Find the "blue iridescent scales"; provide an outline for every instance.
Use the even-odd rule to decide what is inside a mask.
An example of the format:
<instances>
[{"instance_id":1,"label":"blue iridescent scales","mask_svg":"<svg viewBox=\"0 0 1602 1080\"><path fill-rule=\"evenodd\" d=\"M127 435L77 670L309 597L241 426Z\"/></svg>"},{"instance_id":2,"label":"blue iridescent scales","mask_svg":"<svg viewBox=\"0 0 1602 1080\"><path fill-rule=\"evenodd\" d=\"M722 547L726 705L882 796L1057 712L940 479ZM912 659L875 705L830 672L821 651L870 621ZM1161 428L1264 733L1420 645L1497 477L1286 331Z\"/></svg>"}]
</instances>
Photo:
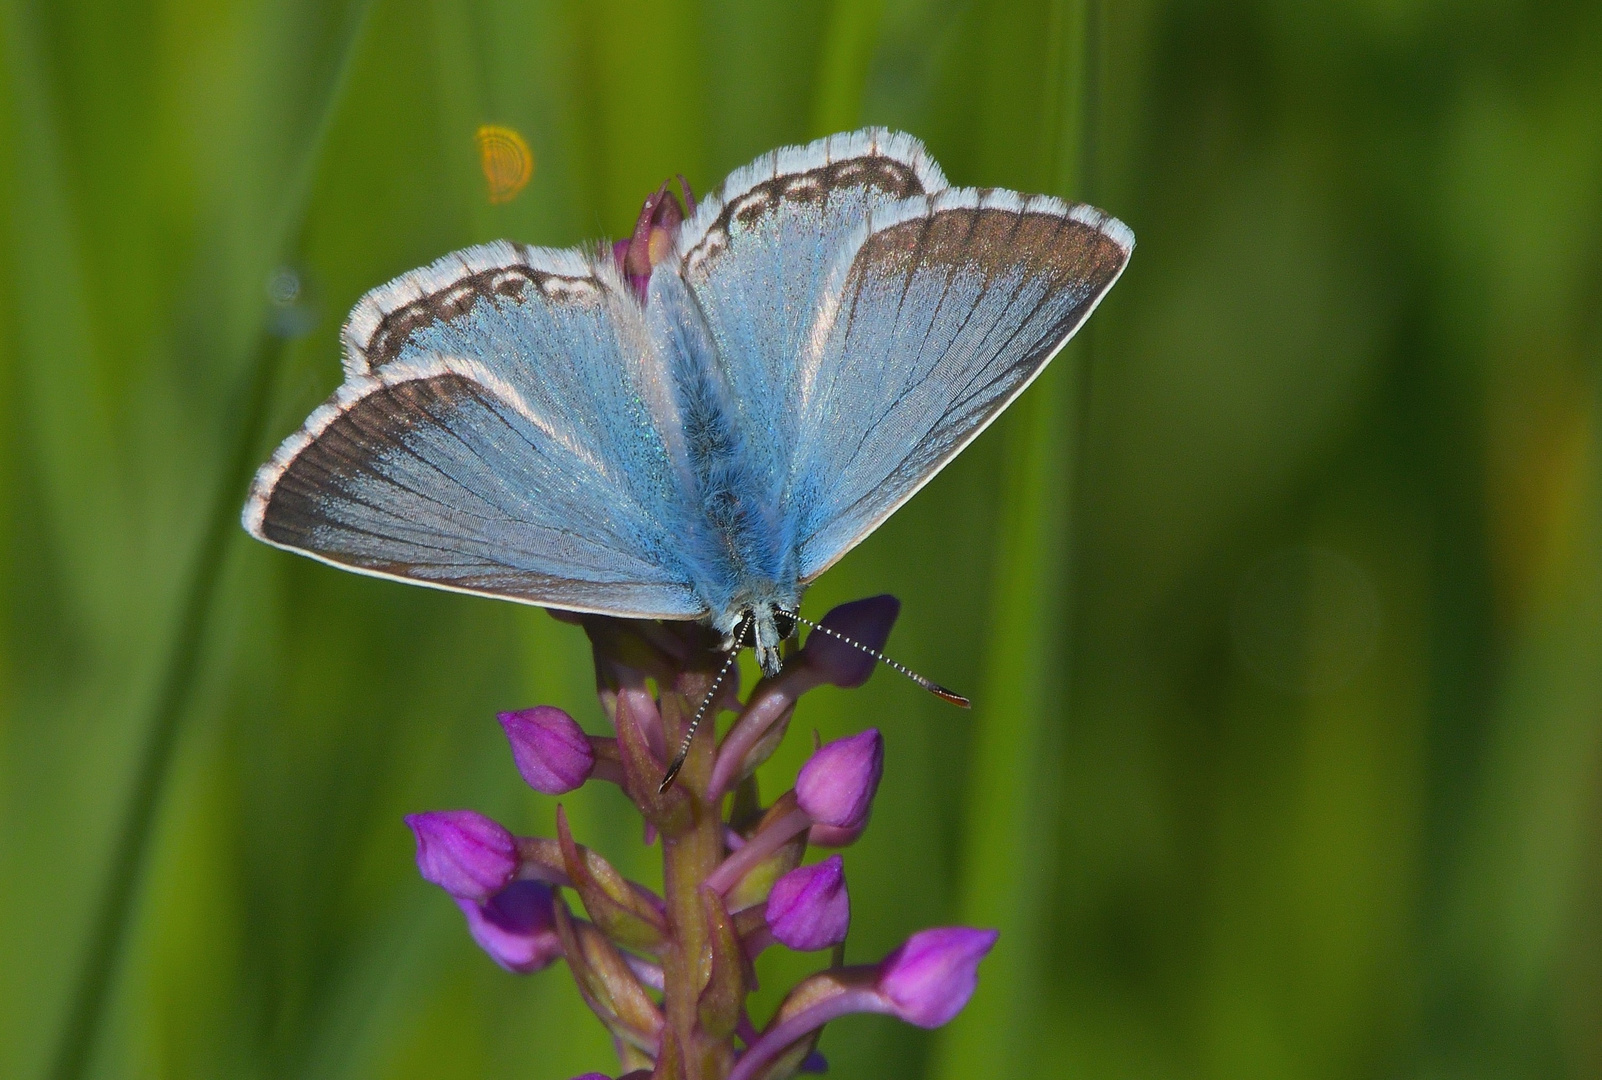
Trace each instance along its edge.
<instances>
[{"instance_id":1,"label":"blue iridescent scales","mask_svg":"<svg viewBox=\"0 0 1602 1080\"><path fill-rule=\"evenodd\" d=\"M751 643L771 674L806 586L883 522L1005 409L1071 337L1124 269L1135 241L1124 224L1091 207L1000 190L952 188L919 142L903 134L872 128L770 153L734 173L683 222L672 251L653 267L643 306L604 248L555 250L498 242L460 251L372 291L356 305L343 331L345 382L259 470L242 517L246 530L263 541L355 572L578 612L708 622L733 645Z\"/></svg>"}]
</instances>

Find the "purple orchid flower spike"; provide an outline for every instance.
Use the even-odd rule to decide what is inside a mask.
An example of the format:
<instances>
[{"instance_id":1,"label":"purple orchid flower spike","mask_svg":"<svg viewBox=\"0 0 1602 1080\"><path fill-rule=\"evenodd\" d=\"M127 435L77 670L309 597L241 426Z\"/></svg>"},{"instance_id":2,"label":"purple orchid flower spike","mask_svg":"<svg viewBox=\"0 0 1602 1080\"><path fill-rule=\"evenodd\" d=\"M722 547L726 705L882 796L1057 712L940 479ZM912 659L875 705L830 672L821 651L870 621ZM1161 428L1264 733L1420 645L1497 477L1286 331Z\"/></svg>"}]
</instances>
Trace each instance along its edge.
<instances>
[{"instance_id":1,"label":"purple orchid flower spike","mask_svg":"<svg viewBox=\"0 0 1602 1080\"><path fill-rule=\"evenodd\" d=\"M577 789L589 778L596 765L596 753L584 732L568 713L553 706L538 706L533 708L498 714L498 718L510 742L515 766L523 778L534 790L551 795L559 795Z\"/></svg>"},{"instance_id":2,"label":"purple orchid flower spike","mask_svg":"<svg viewBox=\"0 0 1602 1080\"><path fill-rule=\"evenodd\" d=\"M591 637L599 699L617 737L590 736L562 709L544 706L498 714L519 773L538 792L564 795L595 779L615 783L639 811L663 860L663 895L627 878L600 853L577 842L564 809L556 807L557 837L518 837L484 815L462 809L411 815L420 874L453 896L475 942L504 970L527 975L564 959L584 1001L611 1034L620 1058L620 1080L781 1080L826 1067L816 1047L824 1025L852 1012L884 1013L927 1028L955 1017L976 990L978 965L997 940L994 931L950 927L916 933L878 965L841 966L852 911L841 854L805 863L808 846L839 847L853 843L866 829L885 764L884 738L873 728L820 746L798 773L794 786L764 807L754 773L783 738L798 699L817 685L859 686L870 676L875 659L836 638L814 632L778 676L761 680L742 704L735 689L711 699L711 717L726 708L739 712L720 741L711 723L692 741L676 785L660 785L668 747L680 745L690 720L708 698L723 660L716 637L696 626L571 616ZM760 1031L748 1015L758 953L775 944L803 953L834 949L824 967L795 987ZM822 625L871 650L883 646L900 606L893 597L875 597L831 610ZM634 238L619 249L619 260L649 267L683 215L665 188L648 201Z\"/></svg>"},{"instance_id":3,"label":"purple orchid flower spike","mask_svg":"<svg viewBox=\"0 0 1602 1080\"><path fill-rule=\"evenodd\" d=\"M437 885L457 899L483 903L509 883L518 867L517 845L511 834L496 822L473 811L461 810L413 814L404 819L416 837L418 868L425 880Z\"/></svg>"}]
</instances>

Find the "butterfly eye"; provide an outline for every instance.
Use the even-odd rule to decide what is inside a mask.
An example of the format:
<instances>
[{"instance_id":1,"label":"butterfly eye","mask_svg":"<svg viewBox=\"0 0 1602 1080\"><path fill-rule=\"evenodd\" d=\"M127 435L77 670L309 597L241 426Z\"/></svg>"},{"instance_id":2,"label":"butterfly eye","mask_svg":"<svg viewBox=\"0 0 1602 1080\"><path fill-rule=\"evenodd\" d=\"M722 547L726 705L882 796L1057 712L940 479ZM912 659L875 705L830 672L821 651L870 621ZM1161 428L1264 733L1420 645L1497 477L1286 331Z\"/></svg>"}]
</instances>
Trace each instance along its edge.
<instances>
[{"instance_id":1,"label":"butterfly eye","mask_svg":"<svg viewBox=\"0 0 1602 1080\"><path fill-rule=\"evenodd\" d=\"M753 612L748 609L742 614L740 623L736 627L737 638L736 643L738 647L755 647L756 640L755 633L755 620L753 616Z\"/></svg>"},{"instance_id":2,"label":"butterfly eye","mask_svg":"<svg viewBox=\"0 0 1602 1080\"><path fill-rule=\"evenodd\" d=\"M779 634L781 640L787 640L795 633L797 624L796 619L793 614L776 608L773 613L773 619L775 627Z\"/></svg>"}]
</instances>

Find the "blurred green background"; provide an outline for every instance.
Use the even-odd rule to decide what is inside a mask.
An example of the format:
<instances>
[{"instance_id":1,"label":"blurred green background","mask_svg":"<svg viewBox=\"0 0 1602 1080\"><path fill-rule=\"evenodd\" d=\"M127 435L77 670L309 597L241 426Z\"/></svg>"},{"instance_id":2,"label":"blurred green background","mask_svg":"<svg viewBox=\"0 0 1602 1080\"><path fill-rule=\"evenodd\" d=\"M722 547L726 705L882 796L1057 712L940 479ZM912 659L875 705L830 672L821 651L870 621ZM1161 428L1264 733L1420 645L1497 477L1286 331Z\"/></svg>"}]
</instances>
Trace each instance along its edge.
<instances>
[{"instance_id":1,"label":"blurred green background","mask_svg":"<svg viewBox=\"0 0 1602 1080\"><path fill-rule=\"evenodd\" d=\"M0 0L0 1077L560 1079L613 1060L561 969L516 979L475 951L452 904L415 876L403 812L470 805L528 831L550 828L552 802L520 787L493 711L552 701L599 725L583 636L537 611L348 576L250 542L236 526L243 477L338 381L337 324L362 291L458 246L498 236L559 246L626 231L643 195L677 171L700 189L771 146L876 122L918 134L956 182L1051 192L1107 207L1140 238L1131 268L1077 342L993 430L814 589L808 610L887 590L906 603L892 652L979 702L966 716L883 674L862 691L812 694L797 725L833 736L877 722L890 754L873 828L847 858L856 918L849 956L867 961L919 927L962 920L1004 929L969 1012L935 1035L869 1017L834 1024L822 1044L840 1078L1501 1078L1602 1076L1602 421L1602 4L1551 0L640 2L528 0ZM651 860L615 791L569 796L577 834L649 880ZM472 139L483 122L522 131L538 163L517 200L491 206ZM770 792L788 783L810 740L798 735L768 768ZM275 310L267 283L286 266L303 288ZM766 1005L805 961L764 966Z\"/></svg>"}]
</instances>

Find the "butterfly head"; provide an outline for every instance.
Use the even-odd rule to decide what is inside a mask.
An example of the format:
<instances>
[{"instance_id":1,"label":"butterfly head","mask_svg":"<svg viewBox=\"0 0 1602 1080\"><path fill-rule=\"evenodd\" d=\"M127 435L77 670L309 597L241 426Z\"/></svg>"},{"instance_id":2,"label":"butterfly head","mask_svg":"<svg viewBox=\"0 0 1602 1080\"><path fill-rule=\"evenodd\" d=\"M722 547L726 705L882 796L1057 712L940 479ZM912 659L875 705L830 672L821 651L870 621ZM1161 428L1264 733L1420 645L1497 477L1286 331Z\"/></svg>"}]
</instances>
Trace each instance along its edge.
<instances>
[{"instance_id":1,"label":"butterfly head","mask_svg":"<svg viewBox=\"0 0 1602 1080\"><path fill-rule=\"evenodd\" d=\"M730 650L746 647L754 649L759 664L765 676L772 677L779 675L783 665L781 644L796 633L797 621L793 612L773 602L759 602L741 608L736 616L732 627L726 634L723 648Z\"/></svg>"}]
</instances>

